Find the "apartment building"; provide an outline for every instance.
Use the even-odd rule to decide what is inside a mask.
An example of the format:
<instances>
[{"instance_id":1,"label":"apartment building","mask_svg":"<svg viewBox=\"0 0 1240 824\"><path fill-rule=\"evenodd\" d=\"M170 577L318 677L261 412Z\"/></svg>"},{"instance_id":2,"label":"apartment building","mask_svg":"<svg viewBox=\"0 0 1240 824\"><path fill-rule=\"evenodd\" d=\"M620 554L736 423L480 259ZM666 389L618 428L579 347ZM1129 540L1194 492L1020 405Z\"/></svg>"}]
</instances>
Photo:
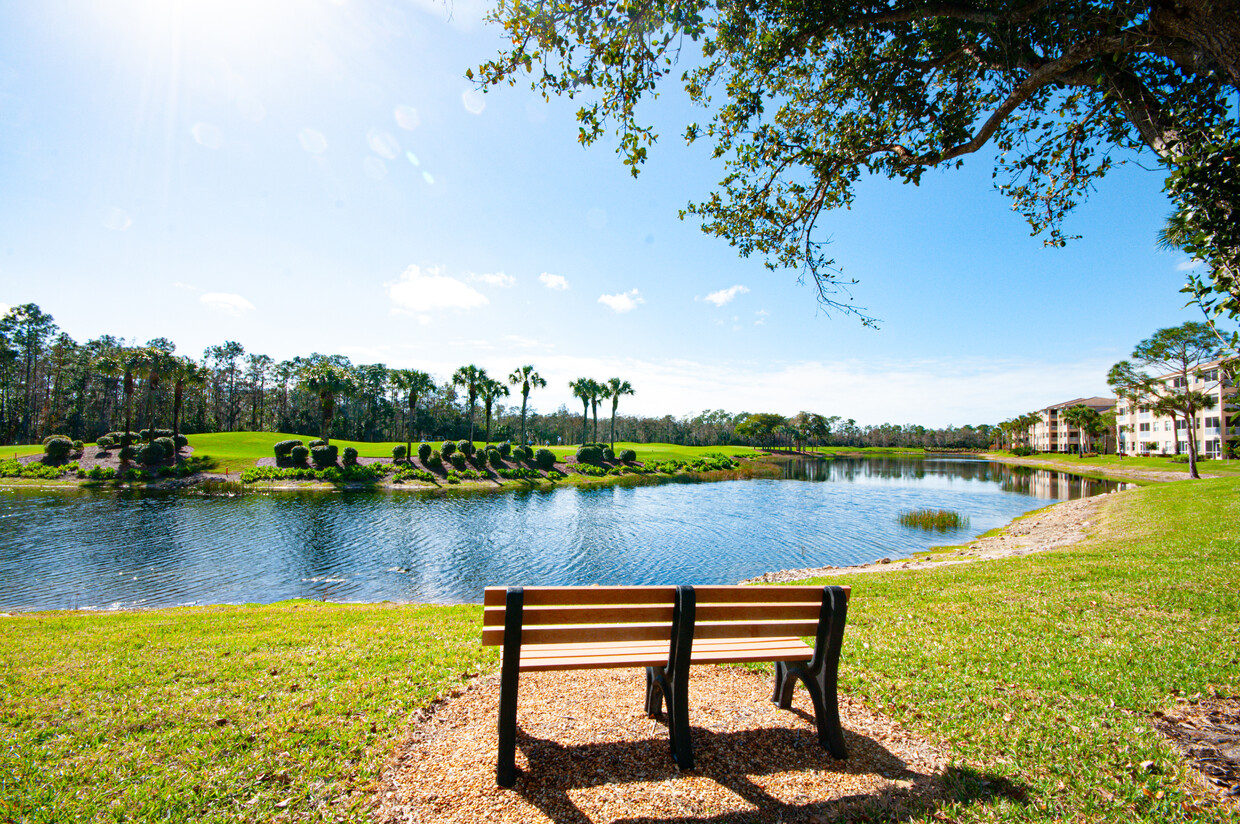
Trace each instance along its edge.
<instances>
[{"instance_id":1,"label":"apartment building","mask_svg":"<svg viewBox=\"0 0 1240 824\"><path fill-rule=\"evenodd\" d=\"M1215 402L1213 408L1199 412L1192 424L1200 456L1215 458L1220 457L1229 438L1237 436L1237 427L1229 426L1228 418L1236 412L1229 410L1235 402L1236 387L1220 368L1221 361L1212 361L1190 369L1187 379L1178 374L1165 375L1158 378L1168 391L1195 390L1212 397ZM1152 403L1138 403L1135 407L1127 401L1120 401L1117 408L1120 449L1126 455L1163 455L1186 454L1188 450L1188 422L1168 415L1160 415L1152 410Z\"/></svg>"},{"instance_id":2,"label":"apartment building","mask_svg":"<svg viewBox=\"0 0 1240 824\"><path fill-rule=\"evenodd\" d=\"M1102 414L1109 412L1114 408L1117 399L1102 397L1087 397L1074 399L1046 407L1034 413L1040 418L1029 430L1029 445L1038 452L1054 452L1075 453L1079 451L1080 443L1080 434L1076 427L1070 426L1063 418L1062 414L1066 409L1078 405L1084 405ZM1090 447L1098 451L1109 451L1111 443L1108 435L1102 435Z\"/></svg>"}]
</instances>

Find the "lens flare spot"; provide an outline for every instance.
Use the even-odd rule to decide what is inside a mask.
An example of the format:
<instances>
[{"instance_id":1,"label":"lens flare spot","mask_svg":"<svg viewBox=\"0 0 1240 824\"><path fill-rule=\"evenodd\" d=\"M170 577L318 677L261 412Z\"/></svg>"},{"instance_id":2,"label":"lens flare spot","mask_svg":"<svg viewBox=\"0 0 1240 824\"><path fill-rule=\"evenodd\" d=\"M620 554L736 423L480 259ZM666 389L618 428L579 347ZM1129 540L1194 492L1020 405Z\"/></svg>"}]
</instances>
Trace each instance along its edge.
<instances>
[{"instance_id":1,"label":"lens flare spot","mask_svg":"<svg viewBox=\"0 0 1240 824\"><path fill-rule=\"evenodd\" d=\"M394 111L394 116L397 123L402 129L411 131L416 129L420 124L420 117L417 110L412 106L404 104L399 104Z\"/></svg>"},{"instance_id":2,"label":"lens flare spot","mask_svg":"<svg viewBox=\"0 0 1240 824\"><path fill-rule=\"evenodd\" d=\"M366 174L373 179L378 180L383 180L387 174L387 167L383 160L376 157L368 156L363 160L363 167Z\"/></svg>"},{"instance_id":3,"label":"lens flare spot","mask_svg":"<svg viewBox=\"0 0 1240 824\"><path fill-rule=\"evenodd\" d=\"M422 172L422 176L425 182L429 184L433 185L435 181L432 175L427 171Z\"/></svg>"},{"instance_id":4,"label":"lens flare spot","mask_svg":"<svg viewBox=\"0 0 1240 824\"><path fill-rule=\"evenodd\" d=\"M397 158L400 152L399 145L394 136L385 131L373 129L367 133L367 141L372 151L386 159L392 160Z\"/></svg>"},{"instance_id":5,"label":"lens flare spot","mask_svg":"<svg viewBox=\"0 0 1240 824\"><path fill-rule=\"evenodd\" d=\"M328 144L325 136L320 132L314 129L307 127L302 130L299 134L299 140L303 149L310 154L319 155L325 152Z\"/></svg>"},{"instance_id":6,"label":"lens flare spot","mask_svg":"<svg viewBox=\"0 0 1240 824\"><path fill-rule=\"evenodd\" d=\"M212 124L204 122L198 122L190 129L194 139L198 144L211 149L219 149L223 144L223 138L221 130L216 126Z\"/></svg>"},{"instance_id":7,"label":"lens flare spot","mask_svg":"<svg viewBox=\"0 0 1240 824\"><path fill-rule=\"evenodd\" d=\"M405 155L409 162L416 167L420 165L420 162L417 156L411 151L406 151Z\"/></svg>"},{"instance_id":8,"label":"lens flare spot","mask_svg":"<svg viewBox=\"0 0 1240 824\"><path fill-rule=\"evenodd\" d=\"M111 207L105 214L102 221L103 227L113 231L122 232L130 228L132 224L132 220L129 214L124 210L118 207Z\"/></svg>"},{"instance_id":9,"label":"lens flare spot","mask_svg":"<svg viewBox=\"0 0 1240 824\"><path fill-rule=\"evenodd\" d=\"M470 113L474 115L479 115L486 109L486 101L483 93L475 89L468 89L462 92L461 98L464 108Z\"/></svg>"}]
</instances>

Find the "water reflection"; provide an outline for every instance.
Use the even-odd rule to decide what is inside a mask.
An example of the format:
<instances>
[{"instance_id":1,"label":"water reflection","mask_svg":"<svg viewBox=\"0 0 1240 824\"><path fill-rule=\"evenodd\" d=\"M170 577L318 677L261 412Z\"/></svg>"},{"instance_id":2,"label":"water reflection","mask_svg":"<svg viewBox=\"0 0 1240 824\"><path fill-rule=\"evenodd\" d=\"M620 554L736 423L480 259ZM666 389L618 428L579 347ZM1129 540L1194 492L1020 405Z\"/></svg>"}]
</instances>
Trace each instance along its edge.
<instances>
[{"instance_id":1,"label":"water reflection","mask_svg":"<svg viewBox=\"0 0 1240 824\"><path fill-rule=\"evenodd\" d=\"M477 601L489 583L566 584L730 583L774 569L862 563L886 556L900 557L935 544L958 543L1048 502L1109 491L1117 485L1058 473L973 460L881 458L786 463L784 480L523 491L509 494L427 495L406 492L299 492L218 498L94 490L72 492L0 490L0 609L99 608L208 603L267 602L295 597L336 600ZM953 509L971 518L969 529L932 535L898 525L899 512L924 507Z\"/></svg>"}]
</instances>

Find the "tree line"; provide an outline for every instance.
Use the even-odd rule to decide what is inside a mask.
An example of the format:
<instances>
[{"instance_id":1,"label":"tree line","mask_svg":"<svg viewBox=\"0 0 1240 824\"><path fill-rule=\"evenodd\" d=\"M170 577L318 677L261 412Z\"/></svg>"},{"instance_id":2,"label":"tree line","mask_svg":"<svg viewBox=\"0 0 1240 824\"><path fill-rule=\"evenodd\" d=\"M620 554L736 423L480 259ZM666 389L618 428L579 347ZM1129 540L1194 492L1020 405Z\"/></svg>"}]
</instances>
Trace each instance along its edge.
<instances>
[{"instance_id":1,"label":"tree line","mask_svg":"<svg viewBox=\"0 0 1240 824\"><path fill-rule=\"evenodd\" d=\"M916 425L859 425L855 420L806 412L789 417L776 414L707 410L695 415L651 417L619 414L621 400L636 393L630 382L616 376L606 381L578 377L568 385L581 407L540 414L530 401L547 383L533 365L521 365L505 376L492 376L476 365L464 365L442 381L421 370L391 368L383 364L354 364L346 356L315 353L279 361L229 340L206 348L199 359L177 354L174 342L160 337L140 345L109 334L80 343L58 328L52 316L34 304L23 304L0 317L0 444L36 443L54 433L89 442L108 432L166 428L182 434L230 431L317 432L320 437L372 442L457 439L553 444L617 441L703 446L754 445L778 449L801 449L824 446L988 448L998 431L988 424L937 429Z\"/></svg>"}]
</instances>

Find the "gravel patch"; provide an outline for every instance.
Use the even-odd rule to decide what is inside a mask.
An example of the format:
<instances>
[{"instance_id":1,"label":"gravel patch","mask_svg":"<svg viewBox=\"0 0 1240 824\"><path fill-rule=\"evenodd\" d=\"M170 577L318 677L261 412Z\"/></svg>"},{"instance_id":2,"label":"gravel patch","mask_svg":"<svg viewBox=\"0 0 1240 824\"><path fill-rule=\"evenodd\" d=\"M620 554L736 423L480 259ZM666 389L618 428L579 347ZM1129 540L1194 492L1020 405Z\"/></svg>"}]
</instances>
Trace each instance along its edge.
<instances>
[{"instance_id":1,"label":"gravel patch","mask_svg":"<svg viewBox=\"0 0 1240 824\"><path fill-rule=\"evenodd\" d=\"M943 751L848 697L839 702L849 758L839 762L818 746L809 696L798 686L793 711L781 711L770 702L771 676L736 667L693 667L688 691L696 769L680 773L671 760L665 721L644 715L645 675L637 669L522 674L518 712L517 785L510 790L495 784L499 675L477 678L461 691L422 712L383 775L377 797L377 819L385 824L433 822L632 822L694 820L718 822L833 821L864 809L887 816L923 808L942 793Z\"/></svg>"}]
</instances>

